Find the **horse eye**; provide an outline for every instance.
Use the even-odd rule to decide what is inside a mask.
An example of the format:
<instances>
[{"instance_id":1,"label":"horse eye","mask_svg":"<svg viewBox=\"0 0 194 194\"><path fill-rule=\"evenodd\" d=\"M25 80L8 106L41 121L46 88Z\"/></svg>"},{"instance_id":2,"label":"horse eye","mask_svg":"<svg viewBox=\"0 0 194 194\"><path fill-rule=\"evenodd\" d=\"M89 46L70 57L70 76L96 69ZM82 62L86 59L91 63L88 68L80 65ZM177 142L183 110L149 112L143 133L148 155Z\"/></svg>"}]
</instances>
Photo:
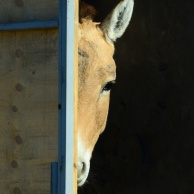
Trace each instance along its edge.
<instances>
[{"instance_id":1,"label":"horse eye","mask_svg":"<svg viewBox=\"0 0 194 194\"><path fill-rule=\"evenodd\" d=\"M112 87L116 82L115 80L113 81L111 81L106 84L103 89L102 92L106 91L110 91Z\"/></svg>"}]
</instances>

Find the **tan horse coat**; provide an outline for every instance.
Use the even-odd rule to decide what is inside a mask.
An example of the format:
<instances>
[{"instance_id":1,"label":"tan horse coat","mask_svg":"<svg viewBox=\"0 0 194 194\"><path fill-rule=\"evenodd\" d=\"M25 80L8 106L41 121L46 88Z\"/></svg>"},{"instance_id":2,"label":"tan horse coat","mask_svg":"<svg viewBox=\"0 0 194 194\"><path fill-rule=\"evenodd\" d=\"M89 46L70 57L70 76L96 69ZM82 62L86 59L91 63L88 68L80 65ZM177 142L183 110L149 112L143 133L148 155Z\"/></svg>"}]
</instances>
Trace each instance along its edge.
<instances>
[{"instance_id":1,"label":"tan horse coat","mask_svg":"<svg viewBox=\"0 0 194 194\"><path fill-rule=\"evenodd\" d=\"M79 31L79 52L78 50L79 58L79 79L78 92L78 164L76 165L78 170L78 186L83 185L87 178L89 172L91 155L98 138L105 128L109 106L110 90L116 79L116 66L113 58L114 50L114 41L123 34L130 20L133 8L133 0L124 0L118 4L111 14L109 14L102 24L93 22L91 16L95 12L93 8L84 4L80 11L83 18L80 18Z\"/></svg>"}]
</instances>

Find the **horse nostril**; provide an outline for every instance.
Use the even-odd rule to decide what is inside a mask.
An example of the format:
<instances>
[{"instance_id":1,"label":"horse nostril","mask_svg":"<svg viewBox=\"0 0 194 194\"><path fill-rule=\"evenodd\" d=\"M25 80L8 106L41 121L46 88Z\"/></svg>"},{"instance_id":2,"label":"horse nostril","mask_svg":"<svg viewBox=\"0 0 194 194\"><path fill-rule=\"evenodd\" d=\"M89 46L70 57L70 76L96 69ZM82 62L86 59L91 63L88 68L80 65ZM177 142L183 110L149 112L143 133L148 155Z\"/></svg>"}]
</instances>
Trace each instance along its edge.
<instances>
[{"instance_id":1,"label":"horse nostril","mask_svg":"<svg viewBox=\"0 0 194 194\"><path fill-rule=\"evenodd\" d=\"M78 170L77 176L77 180L78 186L82 186L85 182L88 176L90 166L90 162L85 161L83 160L79 160L78 162L78 166L77 170Z\"/></svg>"},{"instance_id":2,"label":"horse nostril","mask_svg":"<svg viewBox=\"0 0 194 194\"><path fill-rule=\"evenodd\" d=\"M79 176L85 173L87 166L86 168L86 163L81 161L79 162L78 163L78 172Z\"/></svg>"},{"instance_id":3,"label":"horse nostril","mask_svg":"<svg viewBox=\"0 0 194 194\"><path fill-rule=\"evenodd\" d=\"M86 165L83 161L82 163L82 168L81 172L83 173L84 172L86 168Z\"/></svg>"}]
</instances>

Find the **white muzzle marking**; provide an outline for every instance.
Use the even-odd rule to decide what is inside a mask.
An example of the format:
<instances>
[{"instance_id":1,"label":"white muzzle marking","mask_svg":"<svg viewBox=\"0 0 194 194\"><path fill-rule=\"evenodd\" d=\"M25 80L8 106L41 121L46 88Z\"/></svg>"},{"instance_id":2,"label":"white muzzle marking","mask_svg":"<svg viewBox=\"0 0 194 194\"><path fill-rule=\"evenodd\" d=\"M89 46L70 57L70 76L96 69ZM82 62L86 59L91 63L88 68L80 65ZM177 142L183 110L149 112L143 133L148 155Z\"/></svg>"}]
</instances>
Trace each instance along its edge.
<instances>
[{"instance_id":1,"label":"white muzzle marking","mask_svg":"<svg viewBox=\"0 0 194 194\"><path fill-rule=\"evenodd\" d=\"M78 158L77 171L78 175L77 180L77 184L78 186L82 186L85 182L88 176L90 168L90 162L91 154L90 152L85 150L83 145L80 140L79 138L78 143Z\"/></svg>"}]
</instances>

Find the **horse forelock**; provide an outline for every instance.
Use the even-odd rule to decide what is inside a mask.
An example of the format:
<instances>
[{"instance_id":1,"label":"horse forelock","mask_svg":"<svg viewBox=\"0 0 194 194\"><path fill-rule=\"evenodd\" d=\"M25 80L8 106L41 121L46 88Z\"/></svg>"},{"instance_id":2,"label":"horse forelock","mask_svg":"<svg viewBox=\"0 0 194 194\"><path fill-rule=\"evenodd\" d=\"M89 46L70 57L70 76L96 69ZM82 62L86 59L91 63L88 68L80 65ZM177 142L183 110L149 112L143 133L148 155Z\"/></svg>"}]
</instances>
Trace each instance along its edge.
<instances>
[{"instance_id":1,"label":"horse forelock","mask_svg":"<svg viewBox=\"0 0 194 194\"><path fill-rule=\"evenodd\" d=\"M90 5L89 5L83 1L80 0L79 3L79 21L81 22L82 19L87 19L92 20L96 14L96 11L94 7Z\"/></svg>"}]
</instances>

